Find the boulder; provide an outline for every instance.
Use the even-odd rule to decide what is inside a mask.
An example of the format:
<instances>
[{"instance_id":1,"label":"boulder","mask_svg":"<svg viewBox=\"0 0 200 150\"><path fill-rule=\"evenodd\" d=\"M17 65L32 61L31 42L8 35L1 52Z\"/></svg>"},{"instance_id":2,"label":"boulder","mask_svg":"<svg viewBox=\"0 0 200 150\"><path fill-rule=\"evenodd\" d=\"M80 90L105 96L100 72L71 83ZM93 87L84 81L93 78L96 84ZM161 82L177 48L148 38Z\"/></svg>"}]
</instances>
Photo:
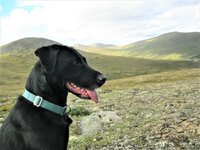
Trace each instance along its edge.
<instances>
[{"instance_id":1,"label":"boulder","mask_svg":"<svg viewBox=\"0 0 200 150\"><path fill-rule=\"evenodd\" d=\"M119 116L117 114L115 111L98 111L100 112L92 113L92 114L88 116L83 118L80 124L80 126L82 133L83 136L90 136L95 134L99 131L102 131L102 127L104 123L108 123L121 122L122 120L123 119Z\"/></svg>"},{"instance_id":2,"label":"boulder","mask_svg":"<svg viewBox=\"0 0 200 150\"><path fill-rule=\"evenodd\" d=\"M114 122L121 122L122 120L123 119L119 116L117 114L115 111L101 111L95 114L101 117L101 122L105 123Z\"/></svg>"},{"instance_id":3,"label":"boulder","mask_svg":"<svg viewBox=\"0 0 200 150\"><path fill-rule=\"evenodd\" d=\"M92 115L83 118L80 124L80 126L82 133L83 136L89 136L97 133L97 132L102 130L102 128L101 117L95 114L90 114Z\"/></svg>"}]
</instances>

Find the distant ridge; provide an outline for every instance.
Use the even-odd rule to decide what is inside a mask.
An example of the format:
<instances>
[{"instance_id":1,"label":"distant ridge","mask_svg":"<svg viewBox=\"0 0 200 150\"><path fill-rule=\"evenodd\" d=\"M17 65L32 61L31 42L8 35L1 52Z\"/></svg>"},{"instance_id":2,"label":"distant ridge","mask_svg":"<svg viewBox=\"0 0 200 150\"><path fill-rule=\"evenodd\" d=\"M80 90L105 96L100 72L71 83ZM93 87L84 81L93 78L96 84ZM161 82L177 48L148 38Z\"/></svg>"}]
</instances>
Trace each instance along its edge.
<instances>
[{"instance_id":1,"label":"distant ridge","mask_svg":"<svg viewBox=\"0 0 200 150\"><path fill-rule=\"evenodd\" d=\"M186 33L176 32L169 33L163 34L162 35L152 38L132 43L128 44L129 45L118 46L111 44L96 43L89 45L77 44L73 46L81 51L92 53L107 55L114 56L122 56L131 57L144 58L153 59L176 60L184 60L195 61L200 62L200 32L190 32ZM60 43L49 39L32 37L30 38L25 38L9 43L5 45L1 46L1 52L3 53L7 52L20 51L27 51L34 50L40 47L55 44L60 44Z\"/></svg>"},{"instance_id":2,"label":"distant ridge","mask_svg":"<svg viewBox=\"0 0 200 150\"><path fill-rule=\"evenodd\" d=\"M16 51L16 52L21 51L26 51L35 50L40 47L54 44L60 44L60 43L49 39L33 37L29 37L27 38L23 38L7 44L2 46L1 47L1 51L2 53Z\"/></svg>"},{"instance_id":3,"label":"distant ridge","mask_svg":"<svg viewBox=\"0 0 200 150\"><path fill-rule=\"evenodd\" d=\"M114 48L118 46L111 44L95 43L88 46L92 46L104 48Z\"/></svg>"},{"instance_id":4,"label":"distant ridge","mask_svg":"<svg viewBox=\"0 0 200 150\"><path fill-rule=\"evenodd\" d=\"M101 54L107 55L126 56L131 56L141 58L160 59L181 60L187 60L200 61L200 33L198 32L190 32L186 33L176 32L172 32L170 33L162 34L162 35L152 38L136 42L126 45L122 46L108 47L97 46L102 44L92 45L79 45L74 47L76 47L84 51Z\"/></svg>"}]
</instances>

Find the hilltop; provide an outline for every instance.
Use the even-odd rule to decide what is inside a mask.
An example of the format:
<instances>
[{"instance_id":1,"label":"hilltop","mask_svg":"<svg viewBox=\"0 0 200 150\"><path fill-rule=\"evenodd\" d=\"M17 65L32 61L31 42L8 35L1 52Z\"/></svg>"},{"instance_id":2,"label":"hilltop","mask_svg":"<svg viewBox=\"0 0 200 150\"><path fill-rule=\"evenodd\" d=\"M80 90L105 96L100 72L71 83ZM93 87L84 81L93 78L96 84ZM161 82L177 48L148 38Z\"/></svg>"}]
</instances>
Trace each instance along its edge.
<instances>
[{"instance_id":1,"label":"hilltop","mask_svg":"<svg viewBox=\"0 0 200 150\"><path fill-rule=\"evenodd\" d=\"M20 39L15 41L2 46L1 47L1 51L2 53L9 52L13 52L13 51L17 52L22 51L26 51L35 50L40 47L54 44L59 44L61 43L52 40L43 38L29 37L30 38L26 38Z\"/></svg>"}]
</instances>

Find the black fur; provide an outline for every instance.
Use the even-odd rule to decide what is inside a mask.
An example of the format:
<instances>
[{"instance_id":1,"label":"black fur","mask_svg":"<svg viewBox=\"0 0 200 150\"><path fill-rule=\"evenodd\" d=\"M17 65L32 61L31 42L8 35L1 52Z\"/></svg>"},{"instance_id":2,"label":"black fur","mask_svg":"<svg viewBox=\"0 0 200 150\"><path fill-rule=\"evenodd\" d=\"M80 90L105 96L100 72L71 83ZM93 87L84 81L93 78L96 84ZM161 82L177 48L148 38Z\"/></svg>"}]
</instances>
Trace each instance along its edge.
<instances>
[{"instance_id":1,"label":"black fur","mask_svg":"<svg viewBox=\"0 0 200 150\"><path fill-rule=\"evenodd\" d=\"M38 95L51 102L60 106L66 106L66 99L68 92L66 86L66 82L70 81L81 87L89 89L93 89L101 86L105 82L106 78L104 78L103 82L99 82L98 79L102 74L88 66L85 58L74 49L70 47L58 45L52 45L47 47L43 47L35 51L35 53L40 59L35 65L30 74L26 83L25 88L36 95ZM66 150L68 142L69 134L69 127L70 123L67 123L63 118L63 116L54 113L44 109L35 107L32 103L28 102L23 96L19 96L15 105L6 119L0 130L0 149L3 150Z\"/></svg>"}]
</instances>

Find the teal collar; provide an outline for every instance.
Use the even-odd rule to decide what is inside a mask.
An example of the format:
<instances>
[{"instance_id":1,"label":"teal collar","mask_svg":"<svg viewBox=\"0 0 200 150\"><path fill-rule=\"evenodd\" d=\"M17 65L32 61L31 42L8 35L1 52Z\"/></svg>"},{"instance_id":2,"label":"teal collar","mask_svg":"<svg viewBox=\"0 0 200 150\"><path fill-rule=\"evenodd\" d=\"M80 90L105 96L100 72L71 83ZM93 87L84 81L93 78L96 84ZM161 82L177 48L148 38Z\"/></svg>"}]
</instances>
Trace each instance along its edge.
<instances>
[{"instance_id":1,"label":"teal collar","mask_svg":"<svg viewBox=\"0 0 200 150\"><path fill-rule=\"evenodd\" d=\"M46 100L39 96L37 96L31 93L25 89L24 94L23 92L23 97L27 99L28 101L32 102L34 106L39 107L41 107L57 114L59 114L63 116L64 115L65 115L66 110L68 106L66 106L62 107L52 103ZM70 110L70 107L69 108Z\"/></svg>"}]
</instances>

